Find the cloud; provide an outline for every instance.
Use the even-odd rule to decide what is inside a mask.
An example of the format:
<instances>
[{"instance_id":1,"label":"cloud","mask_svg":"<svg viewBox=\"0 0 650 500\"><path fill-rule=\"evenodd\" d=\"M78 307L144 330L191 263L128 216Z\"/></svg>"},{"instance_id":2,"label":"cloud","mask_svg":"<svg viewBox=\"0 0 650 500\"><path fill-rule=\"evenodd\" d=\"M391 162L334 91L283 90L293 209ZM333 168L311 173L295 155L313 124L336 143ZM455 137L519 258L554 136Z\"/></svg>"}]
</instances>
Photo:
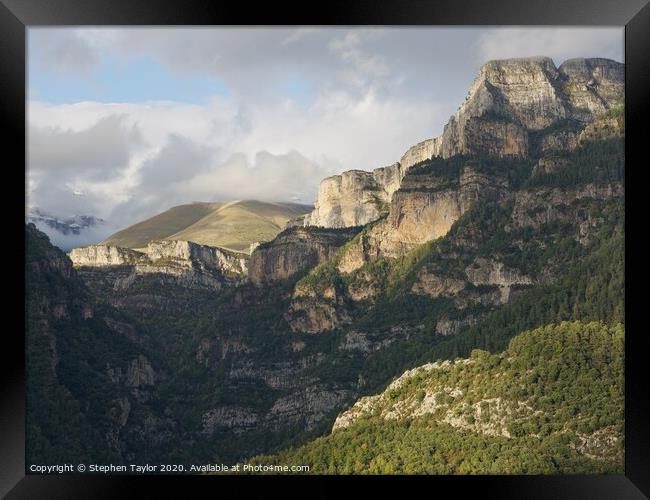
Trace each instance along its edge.
<instances>
[{"instance_id":1,"label":"cloud","mask_svg":"<svg viewBox=\"0 0 650 500\"><path fill-rule=\"evenodd\" d=\"M258 151L251 162L244 154L235 154L226 161L209 171L192 178L178 188L202 199L257 199L267 201L295 201L310 203L314 198L319 180L330 174L331 170L328 166L320 164L305 157L297 151L293 150L283 154L273 154L267 151Z\"/></svg>"},{"instance_id":2,"label":"cloud","mask_svg":"<svg viewBox=\"0 0 650 500\"><path fill-rule=\"evenodd\" d=\"M57 30L51 30L35 28L29 28L29 44L30 64L39 63L49 70L70 77L88 76L99 66L101 58L99 53L90 41L91 39L80 36L78 31L61 29ZM31 50L36 46L39 50Z\"/></svg>"},{"instance_id":3,"label":"cloud","mask_svg":"<svg viewBox=\"0 0 650 500\"><path fill-rule=\"evenodd\" d=\"M28 162L30 194L35 203L58 215L57 204L68 213L89 213L125 224L177 204L195 201L209 201L224 198L255 198L280 201L291 199L312 204L322 178L345 169L358 168L371 169L397 161L409 146L436 133L434 123L439 117L434 104L423 114L416 100L379 99L373 90L361 95L340 91L323 94L306 109L290 101L242 105L226 100L214 100L203 106L166 102L108 104L91 102L59 105L33 102L28 106L30 155ZM83 192L85 196L75 196L75 192Z\"/></svg>"},{"instance_id":4,"label":"cloud","mask_svg":"<svg viewBox=\"0 0 650 500\"><path fill-rule=\"evenodd\" d=\"M85 129L78 131L58 127L30 125L28 135L28 156L29 168L36 172L43 171L47 172L55 171L58 176L64 171L74 171L78 175L86 178L105 179L117 175L119 171L127 166L131 156L131 152L142 145L142 139L137 125L124 126L125 115L118 114L100 118L96 123Z\"/></svg>"},{"instance_id":5,"label":"cloud","mask_svg":"<svg viewBox=\"0 0 650 500\"><path fill-rule=\"evenodd\" d=\"M107 224L101 224L95 227L82 228L78 234L69 233L65 234L40 221L33 222L37 228L48 236L52 244L67 252L73 248L95 244L105 239L119 229Z\"/></svg>"},{"instance_id":6,"label":"cloud","mask_svg":"<svg viewBox=\"0 0 650 500\"><path fill-rule=\"evenodd\" d=\"M317 30L313 28L297 28L285 38L281 41L281 45L288 45L302 40L309 35L317 32Z\"/></svg>"},{"instance_id":7,"label":"cloud","mask_svg":"<svg viewBox=\"0 0 650 500\"><path fill-rule=\"evenodd\" d=\"M149 190L163 188L195 176L209 167L213 153L209 148L201 146L184 137L174 134L170 134L166 144L155 157L145 160L139 170L140 180L141 185Z\"/></svg>"},{"instance_id":8,"label":"cloud","mask_svg":"<svg viewBox=\"0 0 650 500\"><path fill-rule=\"evenodd\" d=\"M142 183L135 188L128 200L115 205L107 217L113 221L120 220L124 226L163 211L173 206L194 201L223 201L239 199L253 199L267 201L292 201L310 204L313 200L319 180L330 174L332 170L305 157L296 151L276 155L265 151L258 151L250 161L243 153L234 154L223 162L213 164L183 178L179 177L174 181L154 185L148 182L149 176L143 177ZM156 171L151 169L150 174L154 176Z\"/></svg>"},{"instance_id":9,"label":"cloud","mask_svg":"<svg viewBox=\"0 0 650 500\"><path fill-rule=\"evenodd\" d=\"M477 61L482 62L492 59L500 59L516 57L541 56L547 56L553 58L557 65L568 59L578 57L603 57L623 61L623 41L624 33L622 28L588 28L584 27L540 28L523 27L494 29L486 32L480 36L477 42Z\"/></svg>"}]
</instances>

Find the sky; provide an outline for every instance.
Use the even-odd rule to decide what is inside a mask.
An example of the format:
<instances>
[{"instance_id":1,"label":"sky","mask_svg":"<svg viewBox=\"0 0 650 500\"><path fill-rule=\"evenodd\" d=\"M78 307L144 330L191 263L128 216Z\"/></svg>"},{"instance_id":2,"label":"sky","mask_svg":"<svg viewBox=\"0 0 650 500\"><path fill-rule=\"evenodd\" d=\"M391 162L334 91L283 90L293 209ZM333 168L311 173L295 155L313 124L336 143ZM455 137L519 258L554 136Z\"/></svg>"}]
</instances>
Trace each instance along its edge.
<instances>
[{"instance_id":1,"label":"sky","mask_svg":"<svg viewBox=\"0 0 650 500\"><path fill-rule=\"evenodd\" d=\"M28 166L27 203L60 218L82 213L109 220L111 228L127 226L176 205L198 201L253 199L313 204L321 179L348 169L371 169L395 163L412 144L437 135L465 98L469 86L486 60L514 57L551 56L557 65L572 57L607 57L624 63L622 27L504 28L403 27L399 28L323 28L301 27L271 28L28 28Z\"/></svg>"}]
</instances>

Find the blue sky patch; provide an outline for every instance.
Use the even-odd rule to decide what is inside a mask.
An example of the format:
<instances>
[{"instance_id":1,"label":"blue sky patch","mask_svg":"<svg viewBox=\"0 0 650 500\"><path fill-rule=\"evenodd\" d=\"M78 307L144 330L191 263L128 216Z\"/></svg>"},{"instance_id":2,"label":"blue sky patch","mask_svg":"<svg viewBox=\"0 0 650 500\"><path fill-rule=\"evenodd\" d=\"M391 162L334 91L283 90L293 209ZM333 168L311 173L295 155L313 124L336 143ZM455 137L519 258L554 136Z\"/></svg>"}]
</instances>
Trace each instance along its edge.
<instances>
[{"instance_id":1,"label":"blue sky patch","mask_svg":"<svg viewBox=\"0 0 650 500\"><path fill-rule=\"evenodd\" d=\"M84 101L111 102L138 102L154 100L165 100L197 104L205 103L211 96L228 96L228 89L222 80L211 76L182 76L167 69L150 56L143 56L124 62L111 57L103 57L98 67L87 75L70 74L49 70L34 56L29 62L28 85L30 99L45 101L56 104Z\"/></svg>"}]
</instances>

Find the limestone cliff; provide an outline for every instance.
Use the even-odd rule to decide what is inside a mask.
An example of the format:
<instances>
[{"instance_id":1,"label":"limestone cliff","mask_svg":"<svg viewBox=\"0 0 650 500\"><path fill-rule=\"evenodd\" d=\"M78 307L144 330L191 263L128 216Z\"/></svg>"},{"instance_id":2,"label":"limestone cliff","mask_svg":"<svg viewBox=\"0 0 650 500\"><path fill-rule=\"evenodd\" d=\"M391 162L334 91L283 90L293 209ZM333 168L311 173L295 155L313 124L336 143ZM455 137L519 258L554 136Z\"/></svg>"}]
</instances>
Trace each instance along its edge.
<instances>
[{"instance_id":1,"label":"limestone cliff","mask_svg":"<svg viewBox=\"0 0 650 500\"><path fill-rule=\"evenodd\" d=\"M97 245L73 249L68 255L80 274L91 287L100 288L108 286L114 289L127 289L144 276L155 276L159 279L188 287L205 287L218 290L227 281L242 279L247 271L245 255L187 241L173 240L151 241L142 252L113 246Z\"/></svg>"},{"instance_id":2,"label":"limestone cliff","mask_svg":"<svg viewBox=\"0 0 650 500\"><path fill-rule=\"evenodd\" d=\"M478 171L469 164L462 168L458 178L450 181L430 172L410 171L403 179L401 187L394 195L387 218L365 231L356 243L350 247L340 260L338 267L340 272L349 273L359 268L366 262L381 257L396 257L402 255L421 244L445 235L457 219L479 200L488 200L497 201L503 199L508 192L508 180L500 175L487 175Z\"/></svg>"},{"instance_id":3,"label":"limestone cliff","mask_svg":"<svg viewBox=\"0 0 650 500\"><path fill-rule=\"evenodd\" d=\"M470 88L466 99L445 126L441 136L423 141L408 149L397 164L370 172L354 170L325 179L321 184L314 211L303 219L306 226L341 227L363 225L380 218L412 166L435 157L448 158L458 154L469 155L507 157L528 157L537 153L563 149L571 149L590 137L616 133L621 124L610 120L595 130L586 129L582 136L580 131L597 117L622 104L624 88L624 64L606 59L574 59L564 62L558 69L549 57L537 57L491 61L484 64ZM551 130L554 126L568 121L575 126L570 130ZM532 135L539 143L533 152Z\"/></svg>"},{"instance_id":4,"label":"limestone cliff","mask_svg":"<svg viewBox=\"0 0 650 500\"><path fill-rule=\"evenodd\" d=\"M364 225L371 221L376 220L385 210L393 193L399 186L401 175L399 164L389 166L376 169L372 172L353 170L324 179L320 184L317 201L313 212L305 217L304 226L316 226L336 228L358 226Z\"/></svg>"},{"instance_id":5,"label":"limestone cliff","mask_svg":"<svg viewBox=\"0 0 650 500\"><path fill-rule=\"evenodd\" d=\"M441 137L435 137L437 138L428 139L417 144L408 149L401 158L399 163L402 170L403 174L413 165L440 155L441 147Z\"/></svg>"},{"instance_id":6,"label":"limestone cliff","mask_svg":"<svg viewBox=\"0 0 650 500\"><path fill-rule=\"evenodd\" d=\"M527 156L529 151L528 132L545 129L560 120L571 119L584 123L591 121L598 115L622 103L624 86L624 65L607 59L574 59L567 61L557 68L549 57L491 61L482 66L480 73L471 86L466 100L444 128L440 155L445 158L458 154L491 154L499 156Z\"/></svg>"},{"instance_id":7,"label":"limestone cliff","mask_svg":"<svg viewBox=\"0 0 650 500\"><path fill-rule=\"evenodd\" d=\"M358 232L360 228L335 229L292 227L281 233L272 241L259 245L252 253L249 262L248 276L251 282L257 285L277 280L286 279L309 269L330 258L334 251L352 238Z\"/></svg>"},{"instance_id":8,"label":"limestone cliff","mask_svg":"<svg viewBox=\"0 0 650 500\"><path fill-rule=\"evenodd\" d=\"M143 253L131 249L108 245L93 245L93 246L73 248L68 254L75 266L105 266L134 265L139 262L143 262L147 259Z\"/></svg>"}]
</instances>

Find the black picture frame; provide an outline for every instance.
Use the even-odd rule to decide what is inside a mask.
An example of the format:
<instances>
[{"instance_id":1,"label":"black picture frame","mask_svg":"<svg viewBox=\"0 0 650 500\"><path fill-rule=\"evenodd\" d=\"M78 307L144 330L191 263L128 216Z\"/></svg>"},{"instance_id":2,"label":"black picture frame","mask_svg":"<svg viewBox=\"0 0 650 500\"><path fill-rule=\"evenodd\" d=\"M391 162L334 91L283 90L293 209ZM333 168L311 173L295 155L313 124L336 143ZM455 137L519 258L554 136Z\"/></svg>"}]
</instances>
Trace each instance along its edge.
<instances>
[{"instance_id":1,"label":"black picture frame","mask_svg":"<svg viewBox=\"0 0 650 500\"><path fill-rule=\"evenodd\" d=\"M4 314L17 319L13 328L5 325L0 350L3 354L0 405L0 494L10 498L113 498L133 494L146 498L152 497L152 487L177 496L198 482L214 496L222 494L224 485L241 489L250 480L270 489L281 477L217 477L49 476L25 475L25 406L24 321L17 313L24 302L24 270L17 264L24 255L24 189L19 188L26 176L18 171L21 160L25 166L25 69L26 29L31 26L82 25L590 25L625 26L626 161L632 182L626 182L626 262L633 271L626 274L626 391L625 476L461 476L377 478L382 488L394 488L396 493L407 494L404 487L421 486L437 495L450 488L456 498L471 492L489 498L617 499L650 497L650 386L647 382L646 352L643 348L642 292L634 293L635 284L644 284L636 269L644 268L642 240L634 241L633 217L643 217L643 183L638 180L645 165L636 160L644 158L646 128L643 123L650 114L650 6L646 0L503 0L499 1L463 0L339 0L282 7L275 3L253 4L188 0L0 0L0 113L5 139L5 180L5 218L17 235L3 245L8 264L4 286L11 301ZM337 492L358 480L369 484L365 478L317 478L298 476L286 478L292 481L291 490L312 496L324 493L328 487ZM329 486L314 488L315 480Z\"/></svg>"}]
</instances>

